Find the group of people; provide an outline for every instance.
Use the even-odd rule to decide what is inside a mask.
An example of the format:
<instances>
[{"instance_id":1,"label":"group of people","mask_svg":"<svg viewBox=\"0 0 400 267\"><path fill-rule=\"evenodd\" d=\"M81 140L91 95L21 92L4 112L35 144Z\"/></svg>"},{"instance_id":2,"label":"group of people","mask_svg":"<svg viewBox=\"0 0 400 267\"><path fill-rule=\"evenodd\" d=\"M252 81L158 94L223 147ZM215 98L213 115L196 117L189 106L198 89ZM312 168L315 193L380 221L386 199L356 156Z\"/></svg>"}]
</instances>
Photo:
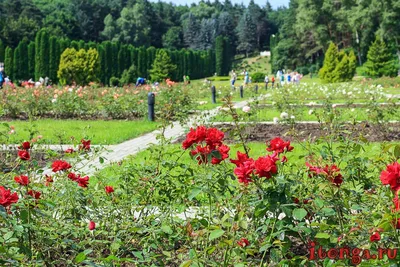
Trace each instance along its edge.
<instances>
[{"instance_id":1,"label":"group of people","mask_svg":"<svg viewBox=\"0 0 400 267\"><path fill-rule=\"evenodd\" d=\"M276 75L276 76L278 80L277 86L282 86L286 84L299 84L302 77L302 75L297 72L293 72L285 74L285 70L279 70ZM267 74L264 79L264 82L267 90L270 82L273 89L276 79L274 75L270 78ZM231 80L230 78L231 85L233 88L238 77L235 71L236 70L232 70L230 74ZM249 77L249 73L246 69L242 74L244 75L244 85L251 83L251 77Z\"/></svg>"}]
</instances>

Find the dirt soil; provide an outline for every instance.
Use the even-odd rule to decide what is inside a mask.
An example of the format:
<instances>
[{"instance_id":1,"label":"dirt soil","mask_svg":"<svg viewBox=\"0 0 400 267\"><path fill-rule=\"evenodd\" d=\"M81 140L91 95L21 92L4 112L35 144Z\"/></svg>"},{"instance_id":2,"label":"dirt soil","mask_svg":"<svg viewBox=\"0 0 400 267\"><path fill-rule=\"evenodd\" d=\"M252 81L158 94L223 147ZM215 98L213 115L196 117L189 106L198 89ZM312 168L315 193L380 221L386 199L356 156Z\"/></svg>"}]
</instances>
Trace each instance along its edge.
<instances>
[{"instance_id":1,"label":"dirt soil","mask_svg":"<svg viewBox=\"0 0 400 267\"><path fill-rule=\"evenodd\" d=\"M314 139L332 134L333 133L337 136L348 138L356 138L361 135L369 141L371 142L394 141L400 141L400 123L393 123L381 125L376 125L365 122L354 125L347 124L338 129L330 129L329 125L319 124L296 124L292 125L280 124L256 124L244 126L243 132L247 139L246 142L264 142L272 139L276 137L280 137L293 142L305 141L310 138ZM238 139L232 136L232 130L234 126L230 124L221 124L216 126L216 127L225 132L225 142L230 143L236 143ZM185 136L181 136L177 142L182 142L185 138Z\"/></svg>"}]
</instances>

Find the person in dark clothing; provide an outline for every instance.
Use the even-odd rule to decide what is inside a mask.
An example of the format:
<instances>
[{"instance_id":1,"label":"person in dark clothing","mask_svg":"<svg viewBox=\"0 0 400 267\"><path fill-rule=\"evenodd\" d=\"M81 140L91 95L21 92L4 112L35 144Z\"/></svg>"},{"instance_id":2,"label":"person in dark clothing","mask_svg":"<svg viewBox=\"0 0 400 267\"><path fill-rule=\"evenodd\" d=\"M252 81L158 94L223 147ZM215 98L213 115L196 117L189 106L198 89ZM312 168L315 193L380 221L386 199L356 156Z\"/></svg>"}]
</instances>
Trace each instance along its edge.
<instances>
[{"instance_id":1,"label":"person in dark clothing","mask_svg":"<svg viewBox=\"0 0 400 267\"><path fill-rule=\"evenodd\" d=\"M3 87L3 85L5 81L6 75L4 69L5 68L0 68L0 89L4 88Z\"/></svg>"},{"instance_id":2,"label":"person in dark clothing","mask_svg":"<svg viewBox=\"0 0 400 267\"><path fill-rule=\"evenodd\" d=\"M136 86L137 87L140 85L144 85L146 80L146 79L140 77L137 79Z\"/></svg>"}]
</instances>

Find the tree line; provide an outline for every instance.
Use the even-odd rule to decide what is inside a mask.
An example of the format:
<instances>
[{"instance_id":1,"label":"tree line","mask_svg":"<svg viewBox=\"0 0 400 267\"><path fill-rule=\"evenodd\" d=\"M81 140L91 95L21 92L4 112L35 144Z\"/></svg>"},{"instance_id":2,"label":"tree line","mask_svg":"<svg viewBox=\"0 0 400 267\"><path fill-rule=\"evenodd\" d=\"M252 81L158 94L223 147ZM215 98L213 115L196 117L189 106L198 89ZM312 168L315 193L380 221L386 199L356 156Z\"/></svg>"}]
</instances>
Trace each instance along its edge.
<instances>
[{"instance_id":1,"label":"tree line","mask_svg":"<svg viewBox=\"0 0 400 267\"><path fill-rule=\"evenodd\" d=\"M356 57L356 62L358 66L364 65L368 59L368 51L377 37L387 44L389 55L393 59L400 58L400 0L366 0L362 1L354 0L339 1L329 0L291 0L288 7L279 11L280 15L277 21L278 33L270 41L272 56L272 66L274 70L285 68L290 69L301 69L305 67L314 72L322 66L325 54L331 42L335 43L339 49L348 53L352 50Z\"/></svg>"},{"instance_id":2,"label":"tree line","mask_svg":"<svg viewBox=\"0 0 400 267\"><path fill-rule=\"evenodd\" d=\"M81 40L85 42L99 42L107 41L129 45L181 50L183 48L195 50L206 50L214 48L216 37L222 36L228 39L233 53L249 53L259 50L267 49L269 45L269 36L277 30L275 21L276 13L268 2L262 8L251 0L248 6L241 4L232 4L230 0L226 0L222 3L217 0L213 2L207 1L201 1L197 4L187 5L175 5L171 3L160 2L151 2L145 0L5 0L0 0L0 34L5 45L15 49L24 38L28 42L34 41L37 32L41 29L45 28L51 36L73 40Z\"/></svg>"},{"instance_id":3,"label":"tree line","mask_svg":"<svg viewBox=\"0 0 400 267\"><path fill-rule=\"evenodd\" d=\"M50 35L47 30L42 29L36 35L35 40L28 43L25 39L19 43L15 49L7 46L0 40L0 62L5 62L5 70L12 80L27 80L31 78L37 80L41 77L48 77L55 83L59 82L57 73L59 69L61 54L68 48L74 48L76 51L93 49L97 50L100 64L100 68L98 76L99 82L106 84L110 84L111 77L120 78L126 70L131 69L129 75L133 77L148 77L158 50L161 50L154 47L135 47L132 45L119 42L104 41L100 43L61 39ZM204 50L196 50L186 49L176 50L162 49L166 51L171 60L177 67L171 74L170 78L177 81L182 81L183 75L187 75L194 79L211 76L215 73L217 58L226 72L229 68L229 64L231 64L230 56L228 56L222 51L222 55L216 55L212 49Z\"/></svg>"}]
</instances>

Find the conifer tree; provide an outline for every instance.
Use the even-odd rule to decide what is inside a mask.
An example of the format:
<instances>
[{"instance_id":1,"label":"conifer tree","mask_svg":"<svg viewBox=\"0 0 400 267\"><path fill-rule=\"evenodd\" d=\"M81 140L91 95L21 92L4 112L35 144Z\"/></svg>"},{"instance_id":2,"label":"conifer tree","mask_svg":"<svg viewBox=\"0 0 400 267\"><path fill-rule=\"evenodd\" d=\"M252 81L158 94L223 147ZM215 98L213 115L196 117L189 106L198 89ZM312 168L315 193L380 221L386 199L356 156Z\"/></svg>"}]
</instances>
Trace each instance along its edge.
<instances>
[{"instance_id":1,"label":"conifer tree","mask_svg":"<svg viewBox=\"0 0 400 267\"><path fill-rule=\"evenodd\" d=\"M3 62L4 64L5 51L5 47L3 42L0 38L0 62Z\"/></svg>"},{"instance_id":2,"label":"conifer tree","mask_svg":"<svg viewBox=\"0 0 400 267\"><path fill-rule=\"evenodd\" d=\"M35 77L35 42L30 42L28 46L28 77L26 78L31 79L31 78L34 79Z\"/></svg>"},{"instance_id":3,"label":"conifer tree","mask_svg":"<svg viewBox=\"0 0 400 267\"><path fill-rule=\"evenodd\" d=\"M12 78L13 80L13 49L9 47L6 47L5 51L5 55L4 66L6 75Z\"/></svg>"},{"instance_id":4,"label":"conifer tree","mask_svg":"<svg viewBox=\"0 0 400 267\"><path fill-rule=\"evenodd\" d=\"M367 75L373 77L377 77L388 76L392 77L396 76L398 71L394 56L391 52L387 47L384 41L380 38L376 36L376 40L372 44L369 49L367 56L368 59L365 65Z\"/></svg>"},{"instance_id":5,"label":"conifer tree","mask_svg":"<svg viewBox=\"0 0 400 267\"><path fill-rule=\"evenodd\" d=\"M155 59L153 63L153 67L150 71L150 73L152 81L161 81L167 78L170 78L172 73L174 72L177 67L175 64L173 64L170 57L164 49L161 49L157 51Z\"/></svg>"},{"instance_id":6,"label":"conifer tree","mask_svg":"<svg viewBox=\"0 0 400 267\"><path fill-rule=\"evenodd\" d=\"M51 36L49 42L49 72L48 77L54 82L56 81L57 77L58 64L58 59L56 59L60 56L57 53L57 38L53 36Z\"/></svg>"},{"instance_id":7,"label":"conifer tree","mask_svg":"<svg viewBox=\"0 0 400 267\"><path fill-rule=\"evenodd\" d=\"M222 76L224 71L224 39L222 36L218 36L215 41L215 55L216 67L216 71L217 75Z\"/></svg>"},{"instance_id":8,"label":"conifer tree","mask_svg":"<svg viewBox=\"0 0 400 267\"><path fill-rule=\"evenodd\" d=\"M319 76L323 81L328 82L334 82L335 70L339 62L338 61L338 50L335 44L331 42L328 49L325 54L324 62L323 66L320 70L319 72Z\"/></svg>"}]
</instances>

